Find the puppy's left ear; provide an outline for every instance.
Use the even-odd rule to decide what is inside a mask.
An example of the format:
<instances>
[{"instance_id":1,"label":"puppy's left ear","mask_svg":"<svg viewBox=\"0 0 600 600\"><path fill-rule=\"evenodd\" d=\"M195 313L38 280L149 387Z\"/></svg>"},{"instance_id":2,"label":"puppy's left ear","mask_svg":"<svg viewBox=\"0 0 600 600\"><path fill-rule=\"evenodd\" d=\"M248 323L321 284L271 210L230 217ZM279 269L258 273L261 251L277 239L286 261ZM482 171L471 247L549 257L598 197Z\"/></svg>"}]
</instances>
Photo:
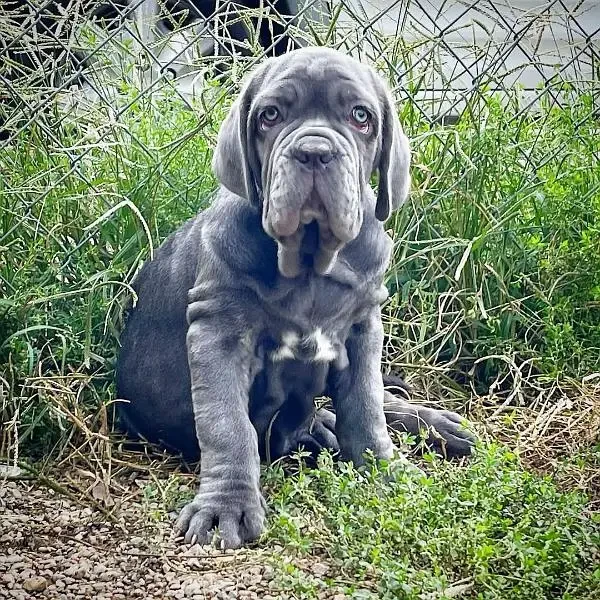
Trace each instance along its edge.
<instances>
[{"instance_id":1,"label":"puppy's left ear","mask_svg":"<svg viewBox=\"0 0 600 600\"><path fill-rule=\"evenodd\" d=\"M410 175L409 171L411 155L408 139L402 129L391 92L383 81L377 77L378 81L379 94L382 110L381 147L378 160L375 166L379 174L377 200L375 213L378 220L385 221L390 217L391 213L399 208L407 198L410 187Z\"/></svg>"}]
</instances>

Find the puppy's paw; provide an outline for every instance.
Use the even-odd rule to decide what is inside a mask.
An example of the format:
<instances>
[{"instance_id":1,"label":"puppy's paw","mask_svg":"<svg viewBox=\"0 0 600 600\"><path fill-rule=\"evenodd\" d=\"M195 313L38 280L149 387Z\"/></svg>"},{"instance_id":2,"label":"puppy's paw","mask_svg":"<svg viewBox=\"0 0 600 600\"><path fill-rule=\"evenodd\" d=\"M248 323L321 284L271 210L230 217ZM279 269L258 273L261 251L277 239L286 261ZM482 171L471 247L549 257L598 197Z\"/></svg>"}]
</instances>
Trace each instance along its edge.
<instances>
[{"instance_id":1,"label":"puppy's paw","mask_svg":"<svg viewBox=\"0 0 600 600\"><path fill-rule=\"evenodd\" d=\"M471 456L476 440L475 436L466 428L467 422L461 415L451 411L441 410L437 410L429 408L419 408L419 417L425 427L422 428L428 430L429 436L425 441L437 451L446 456L450 457Z\"/></svg>"},{"instance_id":2,"label":"puppy's paw","mask_svg":"<svg viewBox=\"0 0 600 600\"><path fill-rule=\"evenodd\" d=\"M175 527L178 532L183 535L185 543L192 544L206 545L216 541L217 546L221 549L236 549L249 542L256 540L264 530L265 522L265 502L259 490L244 490L236 489L222 492L203 482L197 495L192 501L183 508L176 522Z\"/></svg>"},{"instance_id":3,"label":"puppy's paw","mask_svg":"<svg viewBox=\"0 0 600 600\"><path fill-rule=\"evenodd\" d=\"M335 452L339 451L339 444L335 433L336 417L334 413L324 408L320 408L316 413L314 419L309 428L308 432L312 437L318 446L319 450L327 449Z\"/></svg>"},{"instance_id":4,"label":"puppy's paw","mask_svg":"<svg viewBox=\"0 0 600 600\"><path fill-rule=\"evenodd\" d=\"M318 410L309 426L305 426L296 431L293 444L296 448L303 447L310 452L316 458L321 451L326 449L335 452L339 451L339 446L335 432L335 414L323 408Z\"/></svg>"},{"instance_id":5,"label":"puppy's paw","mask_svg":"<svg viewBox=\"0 0 600 600\"><path fill-rule=\"evenodd\" d=\"M301 449L309 453L312 459L316 459L320 452L325 449L335 452L339 451L339 446L335 432L336 416L330 411L321 407L308 423L304 423L294 430L288 431L281 427L277 427L270 440L270 457L271 461L285 456L289 456Z\"/></svg>"}]
</instances>

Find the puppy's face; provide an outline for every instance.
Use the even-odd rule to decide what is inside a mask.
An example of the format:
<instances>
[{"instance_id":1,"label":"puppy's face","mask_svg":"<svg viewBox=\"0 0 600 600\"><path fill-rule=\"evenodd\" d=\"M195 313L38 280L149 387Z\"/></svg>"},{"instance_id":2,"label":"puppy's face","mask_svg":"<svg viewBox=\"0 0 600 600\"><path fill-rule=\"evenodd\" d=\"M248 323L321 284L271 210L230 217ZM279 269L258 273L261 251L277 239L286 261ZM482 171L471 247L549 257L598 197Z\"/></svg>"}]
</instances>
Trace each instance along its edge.
<instances>
[{"instance_id":1,"label":"puppy's face","mask_svg":"<svg viewBox=\"0 0 600 600\"><path fill-rule=\"evenodd\" d=\"M318 273L325 273L331 268L339 250L359 234L365 211L374 211L383 221L406 197L409 184L408 172L409 154L408 143L400 127L389 92L381 79L369 68L338 52L322 48L307 48L267 61L255 72L221 130L214 165L217 175L227 188L262 205L263 228L279 244L279 270L288 277L296 276L300 269L300 250L307 226L318 227L318 248L313 263ZM366 190L373 171L379 171L379 192L377 205ZM240 160L241 169L232 163Z\"/></svg>"},{"instance_id":2,"label":"puppy's face","mask_svg":"<svg viewBox=\"0 0 600 600\"><path fill-rule=\"evenodd\" d=\"M304 227L314 221L318 223L320 251L334 252L358 235L363 219L362 193L372 172L381 129L382 114L370 78L362 67L351 74L348 68L348 61L317 54L312 61L298 64L292 60L289 68L280 70L257 94L251 106L250 121L261 166L261 180L264 198L263 223L265 231L285 247L292 248L300 244Z\"/></svg>"}]
</instances>

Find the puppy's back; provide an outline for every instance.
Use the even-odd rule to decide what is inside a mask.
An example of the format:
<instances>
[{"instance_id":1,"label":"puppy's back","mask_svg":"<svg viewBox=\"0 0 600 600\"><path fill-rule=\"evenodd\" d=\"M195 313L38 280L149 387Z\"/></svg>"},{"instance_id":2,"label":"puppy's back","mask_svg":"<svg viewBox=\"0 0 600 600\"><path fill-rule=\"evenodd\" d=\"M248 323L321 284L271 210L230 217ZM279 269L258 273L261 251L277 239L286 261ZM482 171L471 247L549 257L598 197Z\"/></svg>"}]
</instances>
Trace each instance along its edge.
<instances>
[{"instance_id":1,"label":"puppy's back","mask_svg":"<svg viewBox=\"0 0 600 600\"><path fill-rule=\"evenodd\" d=\"M122 427L132 435L142 437L192 456L197 447L193 423L190 390L190 381L186 350L186 314L188 290L193 286L197 267L199 242L202 214L187 221L160 246L153 259L146 262L131 284L137 295L137 303L129 308L120 340L121 347L116 367L116 390L118 402L119 415ZM156 414L165 415L160 419L156 419ZM159 431L155 426L158 421L161 425Z\"/></svg>"}]
</instances>

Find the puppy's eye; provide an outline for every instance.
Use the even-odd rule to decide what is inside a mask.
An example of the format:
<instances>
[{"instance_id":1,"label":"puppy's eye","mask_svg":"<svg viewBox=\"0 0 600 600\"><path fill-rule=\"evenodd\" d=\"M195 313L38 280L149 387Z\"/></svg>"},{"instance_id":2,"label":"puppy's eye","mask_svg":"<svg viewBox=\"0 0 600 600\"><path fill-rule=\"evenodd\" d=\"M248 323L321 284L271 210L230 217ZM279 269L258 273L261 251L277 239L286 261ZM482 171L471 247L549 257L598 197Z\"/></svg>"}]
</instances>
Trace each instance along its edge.
<instances>
[{"instance_id":1,"label":"puppy's eye","mask_svg":"<svg viewBox=\"0 0 600 600\"><path fill-rule=\"evenodd\" d=\"M369 128L369 124L371 120L371 114L365 107L361 106L357 106L352 109L351 115L351 119L354 125L358 127L359 129L364 130Z\"/></svg>"},{"instance_id":2,"label":"puppy's eye","mask_svg":"<svg viewBox=\"0 0 600 600\"><path fill-rule=\"evenodd\" d=\"M262 128L267 128L272 126L278 123L280 119L280 113L276 106L270 106L261 111L259 117L259 121Z\"/></svg>"}]
</instances>

